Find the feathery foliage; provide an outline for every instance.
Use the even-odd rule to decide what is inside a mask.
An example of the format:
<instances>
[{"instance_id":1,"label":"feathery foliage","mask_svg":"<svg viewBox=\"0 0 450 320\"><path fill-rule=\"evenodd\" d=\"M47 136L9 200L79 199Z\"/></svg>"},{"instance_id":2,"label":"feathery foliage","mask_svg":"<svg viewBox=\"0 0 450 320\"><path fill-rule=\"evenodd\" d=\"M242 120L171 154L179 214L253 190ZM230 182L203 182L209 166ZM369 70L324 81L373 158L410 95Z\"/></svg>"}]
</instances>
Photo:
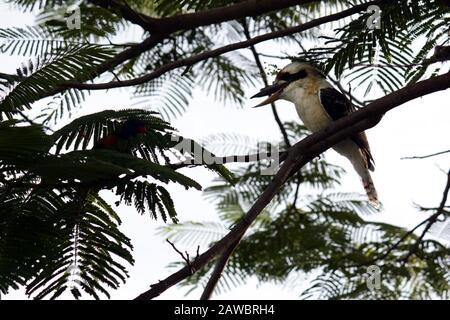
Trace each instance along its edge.
<instances>
[{"instance_id":1,"label":"feathery foliage","mask_svg":"<svg viewBox=\"0 0 450 320\"><path fill-rule=\"evenodd\" d=\"M35 61L31 60L26 64L23 64L17 71L17 76L23 79L18 83L10 86L9 91L0 102L0 112L10 118L16 109L20 111L30 107L30 103L36 101L57 89L59 85L67 81L75 80L82 81L89 79L93 76L95 67L107 59L112 57L114 51L112 49L94 45L81 45L59 53L49 59L39 58Z\"/></svg>"},{"instance_id":2,"label":"feathery foliage","mask_svg":"<svg viewBox=\"0 0 450 320\"><path fill-rule=\"evenodd\" d=\"M125 264L133 263L130 240L119 230L120 219L117 212L99 195L99 190L114 190L119 202L134 206L139 213L149 212L152 218L177 221L177 214L173 200L165 185L175 183L188 188L202 188L198 183L170 167L170 154L184 155L175 146L172 127L154 112L134 109L116 111L108 110L78 118L50 135L46 134L41 126L19 126L17 121L3 121L0 126L0 195L3 202L0 206L0 291L5 294L8 290L25 284L28 294L38 298L56 298L68 289L78 299L83 291L99 299L101 293L109 297L108 287L115 289L129 277ZM146 127L149 133L126 140L126 149L111 150L91 149L91 145L105 136L118 133L125 120L140 120ZM206 165L229 180L231 176L225 168L218 165Z\"/></svg>"}]
</instances>

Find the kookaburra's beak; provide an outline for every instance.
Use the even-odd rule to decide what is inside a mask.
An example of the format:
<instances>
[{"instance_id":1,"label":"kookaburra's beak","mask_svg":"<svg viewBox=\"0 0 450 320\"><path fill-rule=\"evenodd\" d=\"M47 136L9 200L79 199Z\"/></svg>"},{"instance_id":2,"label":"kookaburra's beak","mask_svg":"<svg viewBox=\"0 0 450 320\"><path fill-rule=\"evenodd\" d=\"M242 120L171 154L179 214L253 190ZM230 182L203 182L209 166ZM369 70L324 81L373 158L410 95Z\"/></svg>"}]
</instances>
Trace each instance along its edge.
<instances>
[{"instance_id":1,"label":"kookaburra's beak","mask_svg":"<svg viewBox=\"0 0 450 320\"><path fill-rule=\"evenodd\" d=\"M258 93L251 97L252 98L261 97L269 95L269 97L260 103L255 106L254 107L254 108L269 104L277 100L280 96L284 89L289 83L287 82L277 82L264 88L259 91Z\"/></svg>"}]
</instances>

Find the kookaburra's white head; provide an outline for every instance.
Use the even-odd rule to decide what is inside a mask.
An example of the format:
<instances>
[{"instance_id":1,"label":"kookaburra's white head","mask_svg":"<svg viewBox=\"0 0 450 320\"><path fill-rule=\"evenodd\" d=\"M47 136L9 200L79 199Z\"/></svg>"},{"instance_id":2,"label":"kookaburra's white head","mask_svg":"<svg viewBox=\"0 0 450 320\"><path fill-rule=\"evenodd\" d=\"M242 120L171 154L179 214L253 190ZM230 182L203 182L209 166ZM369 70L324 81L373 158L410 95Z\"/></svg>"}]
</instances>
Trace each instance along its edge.
<instances>
[{"instance_id":1,"label":"kookaburra's white head","mask_svg":"<svg viewBox=\"0 0 450 320\"><path fill-rule=\"evenodd\" d=\"M296 90L304 90L324 80L325 78L323 74L310 64L298 62L292 62L283 68L276 76L274 83L262 89L255 95L250 98L269 96L269 97L254 107L266 105L280 99L286 100L295 103L295 99L298 95L294 94Z\"/></svg>"}]
</instances>

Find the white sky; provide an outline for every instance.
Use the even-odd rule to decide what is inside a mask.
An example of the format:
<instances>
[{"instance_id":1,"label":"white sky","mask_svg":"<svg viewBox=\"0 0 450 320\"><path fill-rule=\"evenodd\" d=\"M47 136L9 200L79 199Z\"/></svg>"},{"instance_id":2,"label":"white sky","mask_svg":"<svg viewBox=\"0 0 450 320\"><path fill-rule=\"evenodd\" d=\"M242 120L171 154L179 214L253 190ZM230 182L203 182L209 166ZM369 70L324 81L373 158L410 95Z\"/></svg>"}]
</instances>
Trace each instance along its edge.
<instances>
[{"instance_id":1,"label":"white sky","mask_svg":"<svg viewBox=\"0 0 450 320\"><path fill-rule=\"evenodd\" d=\"M369 217L374 220L386 222L410 228L426 218L414 208L414 203L424 206L437 206L440 201L446 178L442 170L447 171L450 158L449 154L424 160L399 160L404 156L429 154L449 148L449 90L412 101L389 112L376 127L367 132L376 164L376 170L372 175L385 211ZM250 109L256 102L249 99L243 108L219 103L197 90L187 112L180 118L172 122L182 135L198 139L214 133L228 132L243 134L262 140L277 141L280 134L269 108ZM131 207L121 206L117 208L123 222L121 229L131 239L134 246L135 265L129 268L130 276L126 284L116 291L111 291L112 299L131 299L148 289L149 285L170 275L171 271L166 267L169 263L181 260L161 235L155 235L156 228L164 224L150 219L148 215L141 216ZM186 191L182 188L170 186L180 221L218 221L212 205L204 200L200 191ZM243 286L213 297L223 299L296 299L301 291L301 287L287 287L271 284L258 285L255 279ZM128 107L132 104L126 91L117 89L106 92L95 92L87 100L83 109L73 116L96 112L106 109ZM347 172L336 192L364 192L358 177L347 160L333 151L326 151L327 160L345 168ZM3 2L0 6L0 27L33 25L32 15L13 11ZM195 168L182 171L207 187L214 176L205 169ZM0 55L0 72L13 72L25 58ZM293 105L287 102L278 102L278 111L283 121L292 120L299 121ZM160 299L183 299L187 288L173 287L161 295ZM279 47L267 42L257 46L258 51L278 54ZM25 299L24 289L11 292L1 299ZM198 299L201 291L192 291L188 298ZM248 88L248 97L254 94L259 88ZM288 53L295 54L296 49L282 48ZM196 248L187 248L193 256ZM72 298L70 293L63 298ZM179 248L184 248L182 244L177 244Z\"/></svg>"}]
</instances>

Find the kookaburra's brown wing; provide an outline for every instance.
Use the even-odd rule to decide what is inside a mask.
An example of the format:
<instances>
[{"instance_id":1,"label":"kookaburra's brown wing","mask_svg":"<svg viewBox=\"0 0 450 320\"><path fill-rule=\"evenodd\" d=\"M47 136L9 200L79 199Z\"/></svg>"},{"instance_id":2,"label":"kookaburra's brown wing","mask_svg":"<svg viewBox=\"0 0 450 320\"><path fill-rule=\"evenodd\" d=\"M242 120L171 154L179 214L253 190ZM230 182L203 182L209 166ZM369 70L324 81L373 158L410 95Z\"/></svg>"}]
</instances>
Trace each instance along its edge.
<instances>
[{"instance_id":1,"label":"kookaburra's brown wing","mask_svg":"<svg viewBox=\"0 0 450 320\"><path fill-rule=\"evenodd\" d=\"M337 90L331 87L327 88L320 89L319 94L320 101L322 105L325 110L334 121L345 116L356 110L353 106L344 95ZM374 160L371 153L367 137L364 132L360 132L351 136L351 140L357 144L365 158L368 170L374 171Z\"/></svg>"}]
</instances>

